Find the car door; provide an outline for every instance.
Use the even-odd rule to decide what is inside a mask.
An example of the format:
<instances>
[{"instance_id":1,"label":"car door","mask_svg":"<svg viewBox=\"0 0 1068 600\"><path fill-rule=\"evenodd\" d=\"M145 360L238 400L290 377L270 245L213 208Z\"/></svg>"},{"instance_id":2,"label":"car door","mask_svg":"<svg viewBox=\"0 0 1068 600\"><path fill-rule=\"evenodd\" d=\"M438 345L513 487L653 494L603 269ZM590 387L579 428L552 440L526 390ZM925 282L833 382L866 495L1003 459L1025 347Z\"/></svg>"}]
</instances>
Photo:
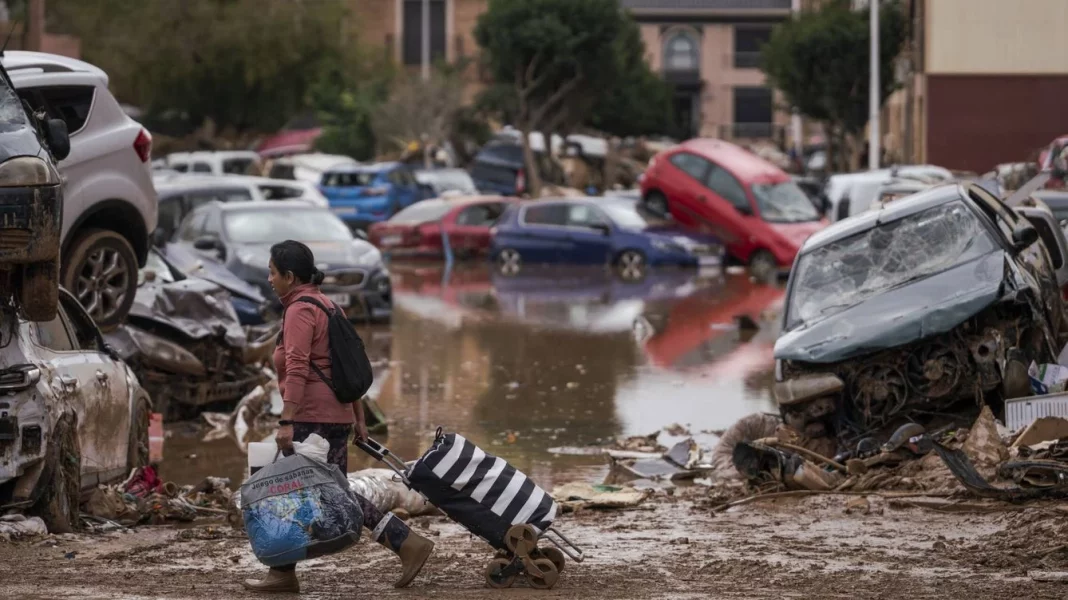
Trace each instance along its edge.
<instances>
[{"instance_id":1,"label":"car door","mask_svg":"<svg viewBox=\"0 0 1068 600\"><path fill-rule=\"evenodd\" d=\"M567 225L568 217L568 205L564 203L548 202L539 202L522 207L518 221L519 226L517 247L524 261L535 263L551 263L569 260L570 239Z\"/></svg>"},{"instance_id":2,"label":"car door","mask_svg":"<svg viewBox=\"0 0 1068 600\"><path fill-rule=\"evenodd\" d=\"M59 311L51 322L34 323L35 338L33 342L55 376L52 384L59 396L70 403L78 418L78 432L82 458L82 489L116 479L126 474L131 422L129 391L124 366L106 353L99 333L91 319L70 294L61 293Z\"/></svg>"},{"instance_id":3,"label":"car door","mask_svg":"<svg viewBox=\"0 0 1068 600\"><path fill-rule=\"evenodd\" d=\"M452 223L443 222L442 226L448 228L449 240L454 249L461 250L470 253L483 251L488 248L490 236L489 230L500 214L503 205L499 203L482 203L469 206L461 210L456 216Z\"/></svg>"},{"instance_id":4,"label":"car door","mask_svg":"<svg viewBox=\"0 0 1068 600\"><path fill-rule=\"evenodd\" d=\"M698 196L698 200L704 207L703 214L707 217L699 228L702 232L714 234L724 241L725 246L732 255L742 260L747 260L754 247L751 231L759 219L743 184L726 169L720 165L711 162L704 183L706 191Z\"/></svg>"},{"instance_id":5,"label":"car door","mask_svg":"<svg viewBox=\"0 0 1068 600\"><path fill-rule=\"evenodd\" d=\"M582 203L576 203L568 205L568 231L569 245L567 251L568 255L572 257L569 262L585 265L604 265L609 262L611 247L611 226L606 216L596 207L590 204Z\"/></svg>"},{"instance_id":6,"label":"car door","mask_svg":"<svg viewBox=\"0 0 1068 600\"><path fill-rule=\"evenodd\" d=\"M400 208L404 208L422 199L417 182L410 171L402 167L390 172L391 182L395 188Z\"/></svg>"},{"instance_id":7,"label":"car door","mask_svg":"<svg viewBox=\"0 0 1068 600\"><path fill-rule=\"evenodd\" d=\"M669 210L676 221L685 226L698 228L702 220L698 212L701 207L698 197L706 193L704 185L711 162L690 152L679 152L668 157L669 166L666 170L675 172L668 176L660 178L658 182L668 201Z\"/></svg>"}]
</instances>

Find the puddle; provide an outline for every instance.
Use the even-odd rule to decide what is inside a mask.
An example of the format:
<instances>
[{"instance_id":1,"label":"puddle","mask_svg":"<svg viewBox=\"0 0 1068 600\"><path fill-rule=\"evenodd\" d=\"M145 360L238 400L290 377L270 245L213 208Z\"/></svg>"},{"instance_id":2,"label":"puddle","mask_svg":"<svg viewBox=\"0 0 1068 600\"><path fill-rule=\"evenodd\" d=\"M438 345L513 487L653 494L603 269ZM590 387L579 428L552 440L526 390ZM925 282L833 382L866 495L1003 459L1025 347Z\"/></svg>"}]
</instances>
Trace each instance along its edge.
<instances>
[{"instance_id":1,"label":"puddle","mask_svg":"<svg viewBox=\"0 0 1068 600\"><path fill-rule=\"evenodd\" d=\"M777 332L783 289L756 284L739 275L701 276L681 270L652 273L639 283L624 283L603 272L551 270L502 278L483 266L454 271L446 281L441 267L394 267L395 311L392 326L360 327L372 361L380 361L377 399L390 421L390 434L383 442L404 459L416 459L431 443L437 426L459 433L511 462L546 487L577 479L598 480L607 472L604 456L554 455L547 449L600 443L622 435L647 434L680 422L696 434L724 429L751 412L776 410L770 395L773 368L772 349ZM240 482L247 459L231 438L203 443L199 432L185 423L168 427L163 476L180 484L194 483L206 475L223 475ZM355 448L350 451L350 470L373 465L372 461ZM660 441L666 445L681 438L663 433Z\"/></svg>"}]
</instances>

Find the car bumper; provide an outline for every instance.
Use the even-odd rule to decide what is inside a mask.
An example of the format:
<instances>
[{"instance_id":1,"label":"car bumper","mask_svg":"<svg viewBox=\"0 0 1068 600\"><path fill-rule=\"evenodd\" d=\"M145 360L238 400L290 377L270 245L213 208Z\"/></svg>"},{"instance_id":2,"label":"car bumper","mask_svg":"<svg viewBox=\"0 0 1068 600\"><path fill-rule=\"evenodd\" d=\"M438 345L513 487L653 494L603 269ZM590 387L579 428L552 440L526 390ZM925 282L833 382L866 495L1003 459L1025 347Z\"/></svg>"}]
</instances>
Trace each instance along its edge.
<instances>
[{"instance_id":1,"label":"car bumper","mask_svg":"<svg viewBox=\"0 0 1068 600\"><path fill-rule=\"evenodd\" d=\"M0 263L11 263L22 264L54 260L59 255L63 205L61 186L46 186L0 188Z\"/></svg>"},{"instance_id":2,"label":"car bumper","mask_svg":"<svg viewBox=\"0 0 1068 600\"><path fill-rule=\"evenodd\" d=\"M419 246L417 247L382 247L381 252L392 259L440 259L445 255L441 246Z\"/></svg>"},{"instance_id":3,"label":"car bumper","mask_svg":"<svg viewBox=\"0 0 1068 600\"><path fill-rule=\"evenodd\" d=\"M359 286L337 286L321 285L321 291L340 306L350 320L371 321L379 321L391 319L392 313L392 290L388 276L379 274Z\"/></svg>"},{"instance_id":4,"label":"car bumper","mask_svg":"<svg viewBox=\"0 0 1068 600\"><path fill-rule=\"evenodd\" d=\"M383 222L388 219L391 213L391 203L387 197L378 197L374 199L346 200L331 201L330 206L331 211L351 227L355 225L363 227L373 223Z\"/></svg>"}]
</instances>

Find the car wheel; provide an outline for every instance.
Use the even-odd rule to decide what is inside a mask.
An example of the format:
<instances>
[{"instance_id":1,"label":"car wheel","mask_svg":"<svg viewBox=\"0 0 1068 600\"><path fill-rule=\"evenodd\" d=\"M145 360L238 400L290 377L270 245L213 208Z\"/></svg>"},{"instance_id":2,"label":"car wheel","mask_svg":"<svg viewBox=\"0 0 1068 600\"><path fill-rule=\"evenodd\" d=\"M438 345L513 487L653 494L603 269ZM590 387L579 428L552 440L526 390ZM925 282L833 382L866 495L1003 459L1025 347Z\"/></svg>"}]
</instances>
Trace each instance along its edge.
<instances>
[{"instance_id":1,"label":"car wheel","mask_svg":"<svg viewBox=\"0 0 1068 600\"><path fill-rule=\"evenodd\" d=\"M128 450L128 470L146 466L150 463L150 445L149 432L151 421L152 406L150 401L146 396L137 400L134 411L131 417L130 438Z\"/></svg>"},{"instance_id":2,"label":"car wheel","mask_svg":"<svg viewBox=\"0 0 1068 600\"><path fill-rule=\"evenodd\" d=\"M751 275L758 280L762 281L769 280L777 274L778 270L778 264L774 256L768 250L758 250L750 257L749 264L749 270Z\"/></svg>"},{"instance_id":3,"label":"car wheel","mask_svg":"<svg viewBox=\"0 0 1068 600\"><path fill-rule=\"evenodd\" d=\"M647 263L644 256L641 252L634 250L626 250L617 257L615 267L620 278L626 281L640 281L645 277L647 270Z\"/></svg>"},{"instance_id":4,"label":"car wheel","mask_svg":"<svg viewBox=\"0 0 1068 600\"><path fill-rule=\"evenodd\" d=\"M666 198L661 192L653 191L648 194L644 200L645 209L652 214L663 217L669 213L669 206Z\"/></svg>"},{"instance_id":5,"label":"car wheel","mask_svg":"<svg viewBox=\"0 0 1068 600\"><path fill-rule=\"evenodd\" d=\"M49 532L54 534L71 533L79 527L81 456L75 417L69 413L62 416L57 422L54 433L49 440L49 446L46 458L46 469L41 479L47 486L30 512L43 520Z\"/></svg>"},{"instance_id":6,"label":"car wheel","mask_svg":"<svg viewBox=\"0 0 1068 600\"><path fill-rule=\"evenodd\" d=\"M91 229L81 234L70 246L67 258L64 262L62 282L75 296L100 328L105 331L113 329L121 323L133 303L138 281L138 264L133 248L123 236L111 230Z\"/></svg>"},{"instance_id":7,"label":"car wheel","mask_svg":"<svg viewBox=\"0 0 1068 600\"><path fill-rule=\"evenodd\" d=\"M521 256L518 251L514 249L507 248L500 251L498 255L497 262L499 272L503 275L510 276L516 275L520 272L522 265L522 261Z\"/></svg>"},{"instance_id":8,"label":"car wheel","mask_svg":"<svg viewBox=\"0 0 1068 600\"><path fill-rule=\"evenodd\" d=\"M57 316L59 298L58 259L47 262L30 264L23 268L21 286L19 293L19 301L23 312L28 320L38 322L47 322L52 320Z\"/></svg>"}]
</instances>

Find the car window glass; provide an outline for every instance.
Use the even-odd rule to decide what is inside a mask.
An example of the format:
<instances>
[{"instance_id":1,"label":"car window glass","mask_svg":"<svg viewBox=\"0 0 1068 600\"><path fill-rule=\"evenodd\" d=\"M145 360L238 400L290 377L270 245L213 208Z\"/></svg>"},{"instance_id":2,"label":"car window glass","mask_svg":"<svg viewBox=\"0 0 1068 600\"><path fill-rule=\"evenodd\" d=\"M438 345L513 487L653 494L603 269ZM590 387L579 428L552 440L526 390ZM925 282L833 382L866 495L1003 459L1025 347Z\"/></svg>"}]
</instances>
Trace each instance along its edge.
<instances>
[{"instance_id":1,"label":"car window glass","mask_svg":"<svg viewBox=\"0 0 1068 600\"><path fill-rule=\"evenodd\" d=\"M473 226L489 226L493 224L499 216L501 212L501 205L497 204L484 204L470 207L461 212L457 217L456 221L458 225Z\"/></svg>"},{"instance_id":2,"label":"car window glass","mask_svg":"<svg viewBox=\"0 0 1068 600\"><path fill-rule=\"evenodd\" d=\"M367 186L371 185L377 176L377 172L327 172L322 179L322 185L326 187L344 187Z\"/></svg>"},{"instance_id":3,"label":"car window glass","mask_svg":"<svg viewBox=\"0 0 1068 600\"><path fill-rule=\"evenodd\" d=\"M63 318L61 309L53 319L47 322L41 322L35 323L37 330L38 340L41 346L57 352L69 352L75 349L74 343Z\"/></svg>"},{"instance_id":4,"label":"car window glass","mask_svg":"<svg viewBox=\"0 0 1068 600\"><path fill-rule=\"evenodd\" d=\"M536 225L549 225L562 226L567 225L568 219L568 206L561 204L548 204L550 205L532 206L528 206L525 210L522 220L525 224Z\"/></svg>"},{"instance_id":5,"label":"car window glass","mask_svg":"<svg viewBox=\"0 0 1068 600\"><path fill-rule=\"evenodd\" d=\"M294 198L300 198L303 194L303 190L296 187L276 185L262 185L258 187L263 194L265 199L270 200L276 200Z\"/></svg>"},{"instance_id":6,"label":"car window glass","mask_svg":"<svg viewBox=\"0 0 1068 600\"><path fill-rule=\"evenodd\" d=\"M173 197L160 198L158 210L158 226L166 232L168 239L176 231L181 221L182 213L182 196L171 196Z\"/></svg>"},{"instance_id":7,"label":"car window glass","mask_svg":"<svg viewBox=\"0 0 1068 600\"><path fill-rule=\"evenodd\" d=\"M705 183L709 189L738 208L749 210L750 204L742 186L728 171L716 165L712 165L708 173Z\"/></svg>"},{"instance_id":8,"label":"car window glass","mask_svg":"<svg viewBox=\"0 0 1068 600\"><path fill-rule=\"evenodd\" d=\"M97 329L92 320L81 307L74 304L66 297L61 297L61 314L66 318L68 330L72 333L76 347L82 350L95 351L101 351L100 342Z\"/></svg>"},{"instance_id":9,"label":"car window glass","mask_svg":"<svg viewBox=\"0 0 1068 600\"><path fill-rule=\"evenodd\" d=\"M212 171L211 167L209 164L201 162L193 163L192 171L196 173L211 173Z\"/></svg>"},{"instance_id":10,"label":"car window glass","mask_svg":"<svg viewBox=\"0 0 1068 600\"><path fill-rule=\"evenodd\" d=\"M222 162L222 169L224 174L233 174L242 175L251 173L255 162L254 159L248 158L230 158L232 159L227 159Z\"/></svg>"},{"instance_id":11,"label":"car window glass","mask_svg":"<svg viewBox=\"0 0 1068 600\"><path fill-rule=\"evenodd\" d=\"M188 163L175 163L168 167L176 171L182 173L188 172L189 168Z\"/></svg>"},{"instance_id":12,"label":"car window glass","mask_svg":"<svg viewBox=\"0 0 1068 600\"><path fill-rule=\"evenodd\" d=\"M181 227L179 238L184 241L194 241L200 234L207 219L207 215L206 211L201 211L190 215L186 218Z\"/></svg>"},{"instance_id":13,"label":"car window glass","mask_svg":"<svg viewBox=\"0 0 1068 600\"><path fill-rule=\"evenodd\" d=\"M207 235L219 238L222 238L222 223L221 216L217 211L211 210L207 212L207 218L199 235Z\"/></svg>"},{"instance_id":14,"label":"car window glass","mask_svg":"<svg viewBox=\"0 0 1068 600\"><path fill-rule=\"evenodd\" d=\"M670 157L670 162L678 168L700 182L704 181L707 170L711 164L709 161L693 154L685 152L681 152Z\"/></svg>"},{"instance_id":15,"label":"car window glass","mask_svg":"<svg viewBox=\"0 0 1068 600\"><path fill-rule=\"evenodd\" d=\"M976 186L968 190L971 198L979 207L996 225L1008 243L1011 244L1013 239L1013 230L1016 223L1015 215L1012 211L1007 209L996 199L987 192Z\"/></svg>"},{"instance_id":16,"label":"car window glass","mask_svg":"<svg viewBox=\"0 0 1068 600\"><path fill-rule=\"evenodd\" d=\"M577 204L569 206L568 211L568 225L578 227L591 227L605 224L604 220L597 209L589 205Z\"/></svg>"},{"instance_id":17,"label":"car window glass","mask_svg":"<svg viewBox=\"0 0 1068 600\"><path fill-rule=\"evenodd\" d=\"M20 90L19 95L28 101L35 110L45 112L49 118L55 118L62 119L67 125L69 133L73 134L82 129L87 121L92 107L95 90L95 86L50 86L39 88Z\"/></svg>"}]
</instances>

